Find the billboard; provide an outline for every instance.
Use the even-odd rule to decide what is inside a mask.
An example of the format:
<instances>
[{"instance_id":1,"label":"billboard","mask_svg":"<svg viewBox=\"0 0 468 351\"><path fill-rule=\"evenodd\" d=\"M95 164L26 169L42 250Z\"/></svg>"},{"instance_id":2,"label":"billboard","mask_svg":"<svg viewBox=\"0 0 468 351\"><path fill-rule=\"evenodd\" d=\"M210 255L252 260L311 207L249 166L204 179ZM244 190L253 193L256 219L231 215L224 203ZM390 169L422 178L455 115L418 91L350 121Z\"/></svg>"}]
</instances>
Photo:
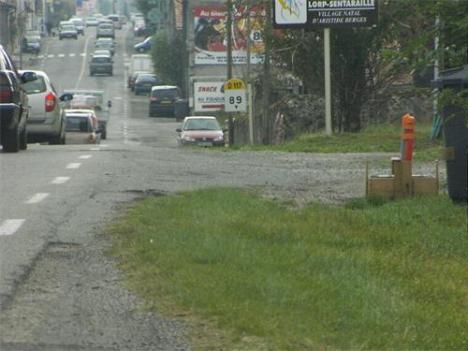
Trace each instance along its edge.
<instances>
[{"instance_id":1,"label":"billboard","mask_svg":"<svg viewBox=\"0 0 468 351\"><path fill-rule=\"evenodd\" d=\"M194 8L194 39L195 49L194 60L196 65L225 65L227 62L227 33L226 29L227 15L227 10L225 6L219 5L212 5L210 6L202 6ZM232 55L234 64L247 64L247 39L248 35L247 30L246 8L243 6L233 6L233 21L232 36L233 48ZM264 54L264 45L261 33L262 25L261 21L265 14L263 8L255 7L250 10L251 26L250 38L251 40L251 64L257 64L263 62Z\"/></svg>"},{"instance_id":2,"label":"billboard","mask_svg":"<svg viewBox=\"0 0 468 351\"><path fill-rule=\"evenodd\" d=\"M274 28L321 28L352 27L361 27L378 25L378 0L321 0L317 1L311 0L274 0Z\"/></svg>"},{"instance_id":3,"label":"billboard","mask_svg":"<svg viewBox=\"0 0 468 351\"><path fill-rule=\"evenodd\" d=\"M194 112L206 112L219 111L224 109L224 100L225 102L223 87L225 82L219 81L213 81L209 82L194 82Z\"/></svg>"}]
</instances>

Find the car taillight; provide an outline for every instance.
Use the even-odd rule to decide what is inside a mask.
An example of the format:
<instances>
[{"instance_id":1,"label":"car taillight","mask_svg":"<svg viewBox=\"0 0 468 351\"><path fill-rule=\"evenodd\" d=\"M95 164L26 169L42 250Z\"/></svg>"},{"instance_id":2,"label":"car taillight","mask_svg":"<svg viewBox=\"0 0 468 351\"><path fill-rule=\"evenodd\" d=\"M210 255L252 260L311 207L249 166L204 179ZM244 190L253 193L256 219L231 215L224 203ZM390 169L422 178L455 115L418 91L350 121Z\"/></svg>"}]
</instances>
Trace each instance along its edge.
<instances>
[{"instance_id":1,"label":"car taillight","mask_svg":"<svg viewBox=\"0 0 468 351\"><path fill-rule=\"evenodd\" d=\"M52 112L55 108L56 102L56 98L55 94L51 93L49 93L45 98L45 111L48 112Z\"/></svg>"},{"instance_id":2,"label":"car taillight","mask_svg":"<svg viewBox=\"0 0 468 351\"><path fill-rule=\"evenodd\" d=\"M150 101L158 101L158 97L152 96L150 97Z\"/></svg>"},{"instance_id":3,"label":"car taillight","mask_svg":"<svg viewBox=\"0 0 468 351\"><path fill-rule=\"evenodd\" d=\"M12 94L13 96L10 86L10 82L6 76L2 75L0 75L0 103L8 103L12 102Z\"/></svg>"}]
</instances>

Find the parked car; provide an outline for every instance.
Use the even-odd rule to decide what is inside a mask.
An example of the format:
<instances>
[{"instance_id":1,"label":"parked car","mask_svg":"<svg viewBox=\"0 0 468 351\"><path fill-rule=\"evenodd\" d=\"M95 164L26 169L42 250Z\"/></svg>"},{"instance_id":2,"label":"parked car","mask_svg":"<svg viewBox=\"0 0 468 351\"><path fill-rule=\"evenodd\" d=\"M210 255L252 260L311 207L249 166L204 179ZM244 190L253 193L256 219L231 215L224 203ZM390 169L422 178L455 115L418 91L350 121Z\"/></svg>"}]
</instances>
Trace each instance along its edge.
<instances>
[{"instance_id":1,"label":"parked car","mask_svg":"<svg viewBox=\"0 0 468 351\"><path fill-rule=\"evenodd\" d=\"M31 82L37 79L36 75L32 72L19 73L16 68L11 58L1 44L0 47L0 143L3 147L3 152L17 152L21 149L27 149L27 120L29 112L29 107L28 96L24 88L24 84Z\"/></svg>"},{"instance_id":2,"label":"parked car","mask_svg":"<svg viewBox=\"0 0 468 351\"><path fill-rule=\"evenodd\" d=\"M33 37L27 37L23 38L22 49L23 52L28 53L33 53L37 54L40 52L41 46L41 40L35 36Z\"/></svg>"},{"instance_id":3,"label":"parked car","mask_svg":"<svg viewBox=\"0 0 468 351\"><path fill-rule=\"evenodd\" d=\"M112 23L100 23L97 28L96 37L97 38L105 37L109 37L115 39L115 33L113 24Z\"/></svg>"},{"instance_id":4,"label":"parked car","mask_svg":"<svg viewBox=\"0 0 468 351\"><path fill-rule=\"evenodd\" d=\"M61 26L59 30L59 40L61 40L64 38L71 38L78 39L78 32L73 24L65 24Z\"/></svg>"},{"instance_id":5,"label":"parked car","mask_svg":"<svg viewBox=\"0 0 468 351\"><path fill-rule=\"evenodd\" d=\"M65 144L65 126L64 113L60 101L69 101L73 98L71 94L64 94L59 97L47 74L42 71L25 70L19 72L23 73L30 72L36 75L37 79L33 81L25 83L24 87L28 96L30 109L29 116L27 121L28 137L28 142L39 142L46 141L50 144Z\"/></svg>"},{"instance_id":6,"label":"parked car","mask_svg":"<svg viewBox=\"0 0 468 351\"><path fill-rule=\"evenodd\" d=\"M180 89L176 86L159 85L161 86L154 86L151 88L149 108L149 117L157 116L163 114L166 116L174 116L174 112L175 102L181 97Z\"/></svg>"},{"instance_id":7,"label":"parked car","mask_svg":"<svg viewBox=\"0 0 468 351\"><path fill-rule=\"evenodd\" d=\"M152 36L148 37L145 40L134 45L134 50L138 52L143 53L148 51L151 50L152 44Z\"/></svg>"},{"instance_id":8,"label":"parked car","mask_svg":"<svg viewBox=\"0 0 468 351\"><path fill-rule=\"evenodd\" d=\"M153 87L157 85L161 85L162 83L161 79L156 76L155 74L145 73L143 74L139 74L136 79L134 85L134 89L135 95L146 94L150 93L152 88Z\"/></svg>"},{"instance_id":9,"label":"parked car","mask_svg":"<svg viewBox=\"0 0 468 351\"><path fill-rule=\"evenodd\" d=\"M134 82L136 78L136 72L144 72L151 73L153 70L153 64L152 57L147 54L134 54L130 57L130 61L127 66L128 74L128 87L133 90Z\"/></svg>"},{"instance_id":10,"label":"parked car","mask_svg":"<svg viewBox=\"0 0 468 351\"><path fill-rule=\"evenodd\" d=\"M100 143L100 138L96 131L91 118L88 114L84 113L80 113L66 112L66 122L67 144L96 144Z\"/></svg>"},{"instance_id":11,"label":"parked car","mask_svg":"<svg viewBox=\"0 0 468 351\"><path fill-rule=\"evenodd\" d=\"M98 119L95 111L91 109L66 109L66 114L70 115L71 114L83 114L87 115L91 118L92 124L96 132L96 133L100 133Z\"/></svg>"},{"instance_id":12,"label":"parked car","mask_svg":"<svg viewBox=\"0 0 468 351\"><path fill-rule=\"evenodd\" d=\"M92 16L88 16L88 18L87 16L85 20L86 26L87 27L89 27L94 26L94 27L98 25L98 19L96 17Z\"/></svg>"},{"instance_id":13,"label":"parked car","mask_svg":"<svg viewBox=\"0 0 468 351\"><path fill-rule=\"evenodd\" d=\"M95 74L107 74L111 76L113 75L113 61L111 57L103 55L96 55L91 58L89 65L90 69L90 76L93 76Z\"/></svg>"},{"instance_id":14,"label":"parked car","mask_svg":"<svg viewBox=\"0 0 468 351\"><path fill-rule=\"evenodd\" d=\"M194 145L206 147L217 146L224 146L225 143L224 138L224 133L215 117L209 116L188 116L190 117L185 117L181 128L176 129L177 135L177 141L179 145Z\"/></svg>"},{"instance_id":15,"label":"parked car","mask_svg":"<svg viewBox=\"0 0 468 351\"><path fill-rule=\"evenodd\" d=\"M85 24L83 20L80 18L73 18L69 20L71 21L70 22L74 24L76 29L78 33L79 34L84 35L85 28Z\"/></svg>"}]
</instances>

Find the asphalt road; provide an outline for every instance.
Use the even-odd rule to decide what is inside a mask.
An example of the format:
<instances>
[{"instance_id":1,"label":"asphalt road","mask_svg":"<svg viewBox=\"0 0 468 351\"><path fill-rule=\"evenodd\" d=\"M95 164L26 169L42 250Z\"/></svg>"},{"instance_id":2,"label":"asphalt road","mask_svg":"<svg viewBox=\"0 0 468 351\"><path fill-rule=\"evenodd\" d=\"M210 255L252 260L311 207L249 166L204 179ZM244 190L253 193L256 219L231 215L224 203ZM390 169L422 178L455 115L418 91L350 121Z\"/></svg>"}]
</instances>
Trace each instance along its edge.
<instances>
[{"instance_id":1,"label":"asphalt road","mask_svg":"<svg viewBox=\"0 0 468 351\"><path fill-rule=\"evenodd\" d=\"M27 151L14 154L0 154L0 351L19 350L189 350L185 326L156 315L144 313L138 308L141 302L122 287L120 275L113 261L103 253L110 244L99 233L105 225L114 219L130 201L145 195L163 194L214 186L224 186L256 189L266 196L291 200L304 204L313 201L337 202L364 195L365 161L389 160L389 154L314 155L267 152L243 152L229 153L179 148L175 138L178 125L172 118L148 118L148 97L136 96L127 90L125 63L132 53L133 37L130 32L118 31L118 49L115 56L114 76L90 77L87 64L94 41L94 28L76 40L49 39L41 57L31 59L29 68L43 69L48 73L59 92L68 88L103 89L113 103L107 138L100 146L76 145L55 146L30 144ZM423 173L433 172L429 167Z\"/></svg>"}]
</instances>

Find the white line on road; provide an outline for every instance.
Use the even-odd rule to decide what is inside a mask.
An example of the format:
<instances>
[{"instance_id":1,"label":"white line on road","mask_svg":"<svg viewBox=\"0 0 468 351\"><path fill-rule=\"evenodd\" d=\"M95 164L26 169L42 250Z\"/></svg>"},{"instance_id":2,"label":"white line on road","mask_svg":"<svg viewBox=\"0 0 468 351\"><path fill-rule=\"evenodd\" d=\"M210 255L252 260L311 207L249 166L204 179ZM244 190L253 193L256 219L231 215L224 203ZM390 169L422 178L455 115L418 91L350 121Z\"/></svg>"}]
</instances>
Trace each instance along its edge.
<instances>
[{"instance_id":1,"label":"white line on road","mask_svg":"<svg viewBox=\"0 0 468 351\"><path fill-rule=\"evenodd\" d=\"M75 53L71 53L70 55L69 53L69 57L74 57L77 55Z\"/></svg>"},{"instance_id":2,"label":"white line on road","mask_svg":"<svg viewBox=\"0 0 468 351\"><path fill-rule=\"evenodd\" d=\"M52 180L51 184L63 184L70 180L70 177L57 177L53 180Z\"/></svg>"},{"instance_id":3,"label":"white line on road","mask_svg":"<svg viewBox=\"0 0 468 351\"><path fill-rule=\"evenodd\" d=\"M114 97L114 100L121 100L124 98L122 97Z\"/></svg>"},{"instance_id":4,"label":"white line on road","mask_svg":"<svg viewBox=\"0 0 468 351\"><path fill-rule=\"evenodd\" d=\"M26 201L26 204L36 204L41 202L46 199L49 195L49 193L38 193L34 195L30 198L30 199Z\"/></svg>"},{"instance_id":5,"label":"white line on road","mask_svg":"<svg viewBox=\"0 0 468 351\"><path fill-rule=\"evenodd\" d=\"M0 226L0 236L9 236L15 234L20 227L22 226L25 221L24 219L12 219L8 220L4 220Z\"/></svg>"},{"instance_id":6,"label":"white line on road","mask_svg":"<svg viewBox=\"0 0 468 351\"><path fill-rule=\"evenodd\" d=\"M80 53L81 58L82 57L85 57L86 55L86 53Z\"/></svg>"},{"instance_id":7,"label":"white line on road","mask_svg":"<svg viewBox=\"0 0 468 351\"><path fill-rule=\"evenodd\" d=\"M50 58L54 58L56 56L54 54L50 54L46 57Z\"/></svg>"},{"instance_id":8,"label":"white line on road","mask_svg":"<svg viewBox=\"0 0 468 351\"><path fill-rule=\"evenodd\" d=\"M83 77L85 70L87 61L86 59L88 48L88 44L91 37L89 35L86 39L86 40L84 48L84 52L82 55L83 58L82 63L81 71L79 76L76 82L74 89L77 89Z\"/></svg>"},{"instance_id":9,"label":"white line on road","mask_svg":"<svg viewBox=\"0 0 468 351\"><path fill-rule=\"evenodd\" d=\"M83 155L79 156L79 159L89 159L93 156L91 155Z\"/></svg>"},{"instance_id":10,"label":"white line on road","mask_svg":"<svg viewBox=\"0 0 468 351\"><path fill-rule=\"evenodd\" d=\"M110 146L107 144L99 144L99 147L104 148L106 148Z\"/></svg>"},{"instance_id":11,"label":"white line on road","mask_svg":"<svg viewBox=\"0 0 468 351\"><path fill-rule=\"evenodd\" d=\"M61 58L65 57L65 54L58 54L58 57Z\"/></svg>"},{"instance_id":12,"label":"white line on road","mask_svg":"<svg viewBox=\"0 0 468 351\"><path fill-rule=\"evenodd\" d=\"M81 165L81 163L69 163L66 167L66 169L78 169Z\"/></svg>"}]
</instances>

